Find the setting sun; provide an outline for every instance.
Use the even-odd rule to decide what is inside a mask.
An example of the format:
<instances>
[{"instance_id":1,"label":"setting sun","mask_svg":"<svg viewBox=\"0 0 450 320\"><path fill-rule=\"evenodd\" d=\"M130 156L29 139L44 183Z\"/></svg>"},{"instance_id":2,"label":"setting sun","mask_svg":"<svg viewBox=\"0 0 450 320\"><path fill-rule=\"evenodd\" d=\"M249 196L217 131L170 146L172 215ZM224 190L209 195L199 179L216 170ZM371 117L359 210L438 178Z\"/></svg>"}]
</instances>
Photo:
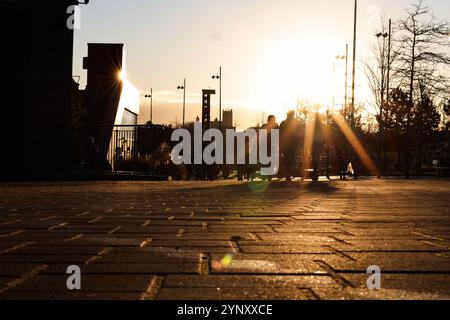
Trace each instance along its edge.
<instances>
[{"instance_id":1,"label":"setting sun","mask_svg":"<svg viewBox=\"0 0 450 320\"><path fill-rule=\"evenodd\" d=\"M320 50L314 50L304 46L293 38L293 39L288 38L280 41L270 46L266 46L261 52L258 63L257 72L255 73L253 99L252 103L258 108L263 108L268 111L275 113L279 116L284 116L285 112L296 107L299 99L313 105L319 104L323 106L330 106L332 101L333 88L334 84L333 65L333 54L336 50L325 45L321 46Z\"/></svg>"},{"instance_id":2,"label":"setting sun","mask_svg":"<svg viewBox=\"0 0 450 320\"><path fill-rule=\"evenodd\" d=\"M127 75L125 71L124 70L120 70L122 71L119 71L118 76L119 80L124 81L127 79Z\"/></svg>"}]
</instances>

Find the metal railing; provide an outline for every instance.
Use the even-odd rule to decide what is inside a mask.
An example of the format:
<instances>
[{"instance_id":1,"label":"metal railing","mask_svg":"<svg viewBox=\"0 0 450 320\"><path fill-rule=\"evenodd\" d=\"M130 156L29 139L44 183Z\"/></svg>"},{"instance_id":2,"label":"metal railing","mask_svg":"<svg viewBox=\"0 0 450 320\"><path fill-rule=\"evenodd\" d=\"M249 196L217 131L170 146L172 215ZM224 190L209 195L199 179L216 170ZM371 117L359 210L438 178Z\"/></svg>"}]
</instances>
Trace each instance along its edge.
<instances>
[{"instance_id":1,"label":"metal railing","mask_svg":"<svg viewBox=\"0 0 450 320\"><path fill-rule=\"evenodd\" d=\"M79 170L86 172L110 172L120 174L164 174L165 168L168 164L168 160L170 155L170 144L171 128L162 126L149 125L122 125L108 126L100 125L96 126L93 125L89 126L81 126L74 128L75 135L78 142L78 158L80 159Z\"/></svg>"}]
</instances>

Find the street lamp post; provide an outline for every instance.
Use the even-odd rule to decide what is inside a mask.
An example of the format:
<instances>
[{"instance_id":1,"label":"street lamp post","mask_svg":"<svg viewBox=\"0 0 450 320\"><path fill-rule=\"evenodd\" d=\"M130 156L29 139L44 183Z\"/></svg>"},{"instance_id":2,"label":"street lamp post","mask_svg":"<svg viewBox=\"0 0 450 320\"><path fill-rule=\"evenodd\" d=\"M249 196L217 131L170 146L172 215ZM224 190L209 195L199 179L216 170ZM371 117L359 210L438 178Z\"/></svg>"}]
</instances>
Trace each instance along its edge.
<instances>
[{"instance_id":1,"label":"street lamp post","mask_svg":"<svg viewBox=\"0 0 450 320\"><path fill-rule=\"evenodd\" d=\"M326 142L326 176L328 180L331 180L330 173L330 144L329 137ZM330 109L328 105L326 112L326 126L327 130L330 130L330 125L329 121L330 113ZM327 135L328 137L330 136L328 135Z\"/></svg>"},{"instance_id":2,"label":"street lamp post","mask_svg":"<svg viewBox=\"0 0 450 320\"><path fill-rule=\"evenodd\" d=\"M387 81L386 89L387 93L386 102L387 107L389 107L390 99L390 80L391 60L391 47L392 25L392 21L393 20L389 19L389 26L388 47L388 60ZM384 171L387 171L387 151L388 153L387 139L385 135L384 140L384 152L383 167Z\"/></svg>"},{"instance_id":3,"label":"street lamp post","mask_svg":"<svg viewBox=\"0 0 450 320\"><path fill-rule=\"evenodd\" d=\"M186 79L184 79L183 83L184 84L177 87L178 90L183 90L183 116L182 125L184 128L185 124L185 116L186 98Z\"/></svg>"},{"instance_id":4,"label":"street lamp post","mask_svg":"<svg viewBox=\"0 0 450 320\"><path fill-rule=\"evenodd\" d=\"M391 18L389 21L389 32L381 32L376 35L377 39L383 37L382 61L381 80L381 90L380 111L379 118L380 116L379 125L379 136L378 157L378 161L381 166L381 164L383 139L384 123L385 100L384 95L386 87L387 96L386 101L389 101L389 90L390 58L391 34ZM385 41L387 37L388 39L387 66L387 71L385 68L385 58L386 60L385 51ZM385 166L386 159L384 159L383 169ZM386 150L385 153L386 156Z\"/></svg>"},{"instance_id":5,"label":"street lamp post","mask_svg":"<svg viewBox=\"0 0 450 320\"><path fill-rule=\"evenodd\" d=\"M219 70L218 74L213 75L211 79L215 79L219 80L219 125L221 129L222 127L222 94L221 96L222 90L222 67L220 67Z\"/></svg>"},{"instance_id":6,"label":"street lamp post","mask_svg":"<svg viewBox=\"0 0 450 320\"><path fill-rule=\"evenodd\" d=\"M351 127L354 132L356 125L355 120L355 90L356 80L355 82L356 76L356 56L357 34L357 20L358 6L358 2L359 1L355 0L354 5L354 13L353 48L353 55L352 60L353 64L352 69L352 92L351 115ZM352 150L352 158L354 158L355 162L352 163L354 170L354 179L357 179L358 175L358 168L356 162L356 155L354 150Z\"/></svg>"},{"instance_id":7,"label":"street lamp post","mask_svg":"<svg viewBox=\"0 0 450 320\"><path fill-rule=\"evenodd\" d=\"M150 100L150 123L153 124L153 105L152 100L153 102L153 97L152 88L150 89L150 93L149 95L145 95L145 98L149 98Z\"/></svg>"},{"instance_id":8,"label":"street lamp post","mask_svg":"<svg viewBox=\"0 0 450 320\"><path fill-rule=\"evenodd\" d=\"M345 65L345 92L344 97L344 116L346 120L347 118L347 114L348 96L348 44L346 44L346 48Z\"/></svg>"},{"instance_id":9,"label":"street lamp post","mask_svg":"<svg viewBox=\"0 0 450 320\"><path fill-rule=\"evenodd\" d=\"M344 117L346 116L346 112L347 96L347 72L348 54L348 49L346 46L346 54L341 56L342 55L338 55L334 58L337 60L344 60L346 61L345 66L346 64L345 75L345 83L344 106Z\"/></svg>"},{"instance_id":10,"label":"street lamp post","mask_svg":"<svg viewBox=\"0 0 450 320\"><path fill-rule=\"evenodd\" d=\"M345 70L346 77L346 81L345 85L347 88L347 67L348 53L346 49L346 55L344 56L338 55L335 57L335 61L333 61L333 77L336 78L336 69L335 65L336 61L341 60L346 60L346 72ZM330 181L331 180L329 172L330 166L330 156L329 145L327 142L327 163L326 165L327 177ZM333 108L332 112L334 116L335 108L335 85L336 81L334 79L333 92ZM346 117L346 108L347 92L345 87L345 94L344 113L344 117ZM329 115L330 111L328 107L327 109L327 115L326 124L329 131Z\"/></svg>"},{"instance_id":11,"label":"street lamp post","mask_svg":"<svg viewBox=\"0 0 450 320\"><path fill-rule=\"evenodd\" d=\"M355 87L356 81L355 83L356 69L356 55L357 33L357 20L358 2L359 1L355 0L354 7L354 22L353 43L353 54L352 81L352 88L351 119L351 125L352 129L355 129Z\"/></svg>"}]
</instances>

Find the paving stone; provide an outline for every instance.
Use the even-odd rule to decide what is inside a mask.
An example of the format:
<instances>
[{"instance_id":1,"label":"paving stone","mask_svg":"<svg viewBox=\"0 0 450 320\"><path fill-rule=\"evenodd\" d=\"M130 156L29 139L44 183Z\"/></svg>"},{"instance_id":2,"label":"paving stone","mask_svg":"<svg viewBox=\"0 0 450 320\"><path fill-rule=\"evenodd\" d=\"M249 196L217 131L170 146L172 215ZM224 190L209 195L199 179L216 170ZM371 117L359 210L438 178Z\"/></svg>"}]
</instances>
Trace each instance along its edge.
<instances>
[{"instance_id":1,"label":"paving stone","mask_svg":"<svg viewBox=\"0 0 450 320\"><path fill-rule=\"evenodd\" d=\"M200 269L198 263L190 263L178 264L166 262L136 263L102 263L100 259L98 263L83 265L80 266L82 274L135 274L137 275L146 274L150 275L155 274L199 274ZM68 266L67 264L55 264L42 272L44 274L65 274Z\"/></svg>"},{"instance_id":2,"label":"paving stone","mask_svg":"<svg viewBox=\"0 0 450 320\"><path fill-rule=\"evenodd\" d=\"M320 300L326 300L448 300L449 296L445 295L411 291L412 290L395 290L387 289L375 290L363 289L347 288L338 290L331 288L319 288L313 290Z\"/></svg>"},{"instance_id":3,"label":"paving stone","mask_svg":"<svg viewBox=\"0 0 450 320\"><path fill-rule=\"evenodd\" d=\"M112 274L106 275L81 274L81 286L82 292L137 292L141 293L146 291L154 276L150 275L116 275ZM66 283L69 275L49 275L41 274L18 286L10 291L17 292L33 292L37 293L56 292L67 293L69 290Z\"/></svg>"},{"instance_id":4,"label":"paving stone","mask_svg":"<svg viewBox=\"0 0 450 320\"><path fill-rule=\"evenodd\" d=\"M264 241L265 242L256 242L252 244L248 242L243 243L239 242L238 245L242 253L265 254L274 254L272 253L281 254L315 254L332 253L336 252L327 246L311 245L311 243L285 243L278 246L276 243Z\"/></svg>"},{"instance_id":5,"label":"paving stone","mask_svg":"<svg viewBox=\"0 0 450 320\"><path fill-rule=\"evenodd\" d=\"M337 282L331 277L327 275L313 276L282 276L272 275L268 276L240 275L211 275L207 276L193 275L169 275L164 278L163 287L171 287L176 288L180 287L195 288L240 288L244 283L246 288L257 287L282 287L286 286L291 287L301 287L305 288L316 287L331 287L338 288L339 286Z\"/></svg>"},{"instance_id":6,"label":"paving stone","mask_svg":"<svg viewBox=\"0 0 450 320\"><path fill-rule=\"evenodd\" d=\"M0 273L0 277L18 277L32 270L41 265L40 263L18 262L14 262L12 263L1 263Z\"/></svg>"},{"instance_id":7,"label":"paving stone","mask_svg":"<svg viewBox=\"0 0 450 320\"><path fill-rule=\"evenodd\" d=\"M438 295L445 299L450 299L450 274L434 274L430 273L426 274L390 274L381 272L381 288L387 290L395 290L402 291L405 293L416 294L424 293L432 295ZM367 281L368 275L356 274L342 274L341 276L351 283L355 288L367 289Z\"/></svg>"},{"instance_id":8,"label":"paving stone","mask_svg":"<svg viewBox=\"0 0 450 320\"><path fill-rule=\"evenodd\" d=\"M450 249L445 247L441 245L435 241L431 241L423 242L415 240L395 240L391 239L381 240L349 240L343 240L349 245L349 249L353 250L364 251L418 251L416 252L425 251L445 251Z\"/></svg>"},{"instance_id":9,"label":"paving stone","mask_svg":"<svg viewBox=\"0 0 450 320\"><path fill-rule=\"evenodd\" d=\"M0 295L0 300L30 300L34 301L55 300L125 300L138 300L142 297L142 293L136 292L117 291L111 292L89 292L81 291L55 292L51 291L47 292L28 292L10 291Z\"/></svg>"},{"instance_id":10,"label":"paving stone","mask_svg":"<svg viewBox=\"0 0 450 320\"><path fill-rule=\"evenodd\" d=\"M147 263L151 262L172 263L199 263L201 254L192 252L193 253L179 252L157 253L146 253L141 252L139 253L112 253L105 256L101 261L101 263Z\"/></svg>"},{"instance_id":11,"label":"paving stone","mask_svg":"<svg viewBox=\"0 0 450 320\"><path fill-rule=\"evenodd\" d=\"M240 288L161 288L157 296L157 300L312 300L316 298L309 289L303 289L283 287L282 290L275 288L265 288L261 287L257 288L250 288L242 287Z\"/></svg>"},{"instance_id":12,"label":"paving stone","mask_svg":"<svg viewBox=\"0 0 450 320\"><path fill-rule=\"evenodd\" d=\"M322 274L326 273L324 269L319 266L315 261L333 255L313 255L303 254L305 255L293 254L284 255L280 254L238 254L233 256L229 265L217 264L221 262L224 257L221 255L212 255L211 260L211 272L213 273L262 274ZM344 258L333 256L334 260L338 261Z\"/></svg>"},{"instance_id":13,"label":"paving stone","mask_svg":"<svg viewBox=\"0 0 450 320\"><path fill-rule=\"evenodd\" d=\"M46 264L59 263L63 263L76 264L82 263L88 259L92 256L92 254L76 255L54 255L32 254L7 254L3 255L0 255L0 264L9 263L42 263Z\"/></svg>"},{"instance_id":14,"label":"paving stone","mask_svg":"<svg viewBox=\"0 0 450 320\"><path fill-rule=\"evenodd\" d=\"M450 268L450 259L426 252L382 252L360 253L352 253L347 254L354 259L354 261L350 260L343 261L342 259L337 259L336 256L324 256L323 260L331 266L335 270L339 272L366 272L368 267L374 265L379 266L382 272L403 272L407 273L412 272L427 272L432 273L441 272L446 273Z\"/></svg>"},{"instance_id":15,"label":"paving stone","mask_svg":"<svg viewBox=\"0 0 450 320\"><path fill-rule=\"evenodd\" d=\"M400 179L363 179L353 181L272 183L264 192L251 192L251 184L229 181L203 182L147 182L143 181L61 182L0 184L0 287L4 289L0 299L138 299L142 297L165 299L394 299L448 299L450 266L450 181L434 179L404 181ZM64 286L68 264L80 265L85 290L78 292L68 292ZM383 289L373 292L364 286L369 265L381 266ZM151 296L147 291L155 281Z\"/></svg>"}]
</instances>

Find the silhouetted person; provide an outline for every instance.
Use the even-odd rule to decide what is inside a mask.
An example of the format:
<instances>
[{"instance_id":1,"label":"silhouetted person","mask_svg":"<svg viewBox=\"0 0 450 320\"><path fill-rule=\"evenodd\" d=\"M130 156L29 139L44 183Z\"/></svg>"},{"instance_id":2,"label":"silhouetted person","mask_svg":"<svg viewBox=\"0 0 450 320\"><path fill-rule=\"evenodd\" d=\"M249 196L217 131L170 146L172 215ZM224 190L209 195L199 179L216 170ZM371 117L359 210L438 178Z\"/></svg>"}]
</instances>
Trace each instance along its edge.
<instances>
[{"instance_id":1,"label":"silhouetted person","mask_svg":"<svg viewBox=\"0 0 450 320\"><path fill-rule=\"evenodd\" d=\"M298 174L298 168L296 168L296 161L297 149L300 142L300 121L296 119L294 110L287 113L287 119L281 123L280 128L280 143L281 157L280 176L283 177L283 176L289 181Z\"/></svg>"},{"instance_id":2,"label":"silhouetted person","mask_svg":"<svg viewBox=\"0 0 450 320\"><path fill-rule=\"evenodd\" d=\"M265 129L268 130L268 136L270 135L270 131L273 129L278 129L279 127L276 121L276 117L274 115L270 115L267 120L267 123L262 126L261 129Z\"/></svg>"},{"instance_id":3,"label":"silhouetted person","mask_svg":"<svg viewBox=\"0 0 450 320\"><path fill-rule=\"evenodd\" d=\"M353 177L356 181L358 178L358 177L360 166L360 159L358 154L354 153L352 158L351 161L352 171Z\"/></svg>"},{"instance_id":4,"label":"silhouetted person","mask_svg":"<svg viewBox=\"0 0 450 320\"><path fill-rule=\"evenodd\" d=\"M279 129L279 126L274 115L270 115L267 120L267 123L262 126L261 129L263 130L267 130L267 141L261 143L266 143L267 145L267 151L269 156L271 156L271 150L272 138L271 131L275 129ZM264 181L268 179L270 181L272 178L272 176L268 176L270 177L262 177Z\"/></svg>"},{"instance_id":5,"label":"silhouetted person","mask_svg":"<svg viewBox=\"0 0 450 320\"><path fill-rule=\"evenodd\" d=\"M347 158L345 152L342 150L341 149L338 153L338 163L340 180L346 180L346 176L348 164Z\"/></svg>"},{"instance_id":6,"label":"silhouetted person","mask_svg":"<svg viewBox=\"0 0 450 320\"><path fill-rule=\"evenodd\" d=\"M91 135L88 140L87 153L87 159L86 163L87 167L88 170L97 171L98 171L100 167L99 154L99 149L95 142L95 138Z\"/></svg>"}]
</instances>

